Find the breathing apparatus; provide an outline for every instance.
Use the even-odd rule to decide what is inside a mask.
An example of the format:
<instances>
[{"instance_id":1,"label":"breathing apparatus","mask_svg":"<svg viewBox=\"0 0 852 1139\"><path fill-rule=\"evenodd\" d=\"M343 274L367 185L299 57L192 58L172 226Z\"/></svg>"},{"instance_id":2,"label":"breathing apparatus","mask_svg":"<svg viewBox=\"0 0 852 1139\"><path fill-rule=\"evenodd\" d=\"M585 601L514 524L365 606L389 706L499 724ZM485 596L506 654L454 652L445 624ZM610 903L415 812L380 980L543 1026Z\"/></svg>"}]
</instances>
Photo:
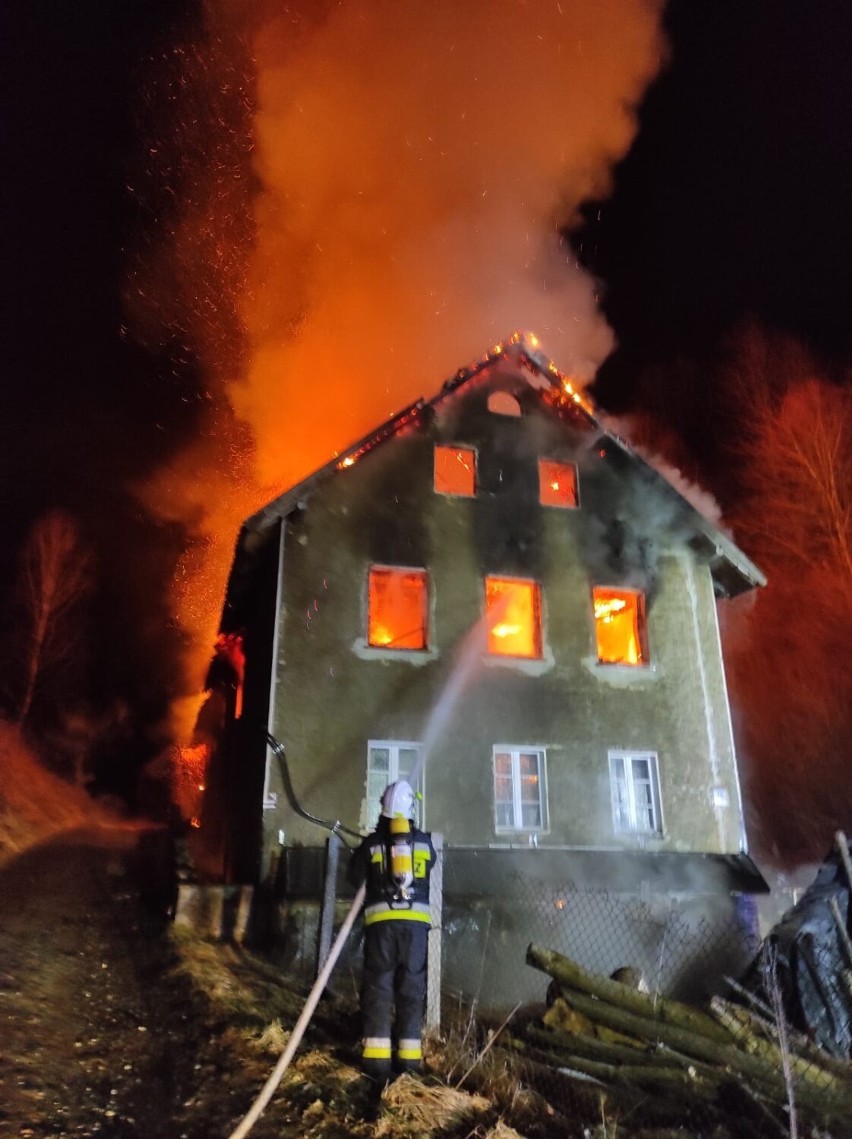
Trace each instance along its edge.
<instances>
[{"instance_id":1,"label":"breathing apparatus","mask_svg":"<svg viewBox=\"0 0 852 1139\"><path fill-rule=\"evenodd\" d=\"M403 780L389 785L382 796L381 807L382 816L388 818L391 838L388 848L388 857L390 884L393 891L393 902L400 905L410 905L413 899L412 889L414 882L413 859L413 837L411 833L411 819L415 797L410 785Z\"/></svg>"}]
</instances>

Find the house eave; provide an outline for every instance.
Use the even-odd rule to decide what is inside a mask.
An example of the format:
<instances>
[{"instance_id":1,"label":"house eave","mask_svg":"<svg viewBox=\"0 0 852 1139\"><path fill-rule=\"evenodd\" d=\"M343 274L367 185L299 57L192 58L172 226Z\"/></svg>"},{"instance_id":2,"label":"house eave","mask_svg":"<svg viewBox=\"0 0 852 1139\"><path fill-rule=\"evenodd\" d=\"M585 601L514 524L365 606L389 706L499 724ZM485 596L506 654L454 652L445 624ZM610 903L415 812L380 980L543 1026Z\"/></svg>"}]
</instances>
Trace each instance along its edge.
<instances>
[{"instance_id":1,"label":"house eave","mask_svg":"<svg viewBox=\"0 0 852 1139\"><path fill-rule=\"evenodd\" d=\"M630 894L646 892L667 894L766 894L770 889L759 869L746 853L728 854L690 852L563 848L559 849L485 848L446 846L445 851L445 888L448 893L471 895L504 894L515 883L519 896L528 896L531 880L541 884L558 884L567 889L577 888Z\"/></svg>"}]
</instances>

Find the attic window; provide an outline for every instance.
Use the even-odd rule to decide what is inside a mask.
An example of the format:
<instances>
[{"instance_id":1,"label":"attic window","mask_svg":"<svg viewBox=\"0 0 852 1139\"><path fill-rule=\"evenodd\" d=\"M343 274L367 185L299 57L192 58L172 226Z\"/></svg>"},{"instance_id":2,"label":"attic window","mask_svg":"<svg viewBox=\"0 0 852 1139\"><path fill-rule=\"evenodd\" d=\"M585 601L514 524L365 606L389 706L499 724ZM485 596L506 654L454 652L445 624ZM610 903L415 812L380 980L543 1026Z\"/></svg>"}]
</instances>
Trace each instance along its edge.
<instances>
[{"instance_id":1,"label":"attic window","mask_svg":"<svg viewBox=\"0 0 852 1139\"><path fill-rule=\"evenodd\" d=\"M564 508L573 508L578 505L577 484L577 474L575 464L539 459L540 504Z\"/></svg>"},{"instance_id":2,"label":"attic window","mask_svg":"<svg viewBox=\"0 0 852 1139\"><path fill-rule=\"evenodd\" d=\"M368 642L369 646L390 649L425 649L427 645L428 588L426 571L419 569L379 567L371 567L369 574L369 621Z\"/></svg>"},{"instance_id":3,"label":"attic window","mask_svg":"<svg viewBox=\"0 0 852 1139\"><path fill-rule=\"evenodd\" d=\"M542 654L541 639L540 586L532 581L493 577L486 577L486 603L488 634L488 652L492 654L530 658L540 658Z\"/></svg>"},{"instance_id":4,"label":"attic window","mask_svg":"<svg viewBox=\"0 0 852 1139\"><path fill-rule=\"evenodd\" d=\"M506 416L520 417L522 414L521 406L516 398L507 392L503 391L496 391L489 394L487 405L489 412Z\"/></svg>"},{"instance_id":5,"label":"attic window","mask_svg":"<svg viewBox=\"0 0 852 1139\"><path fill-rule=\"evenodd\" d=\"M647 663L647 637L644 594L640 591L594 587L593 596L598 661L605 664L642 665Z\"/></svg>"},{"instance_id":6,"label":"attic window","mask_svg":"<svg viewBox=\"0 0 852 1139\"><path fill-rule=\"evenodd\" d=\"M472 449L437 445L434 454L434 486L436 492L450 495L475 496L476 452Z\"/></svg>"}]
</instances>

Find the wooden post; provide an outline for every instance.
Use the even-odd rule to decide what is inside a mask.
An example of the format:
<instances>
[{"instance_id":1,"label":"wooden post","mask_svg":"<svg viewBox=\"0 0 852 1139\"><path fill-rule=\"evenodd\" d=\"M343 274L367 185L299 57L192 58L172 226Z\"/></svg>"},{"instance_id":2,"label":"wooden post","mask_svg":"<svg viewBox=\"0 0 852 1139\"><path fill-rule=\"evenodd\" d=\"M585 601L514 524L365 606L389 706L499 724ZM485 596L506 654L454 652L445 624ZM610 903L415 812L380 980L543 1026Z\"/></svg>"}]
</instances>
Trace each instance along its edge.
<instances>
[{"instance_id":1,"label":"wooden post","mask_svg":"<svg viewBox=\"0 0 852 1139\"><path fill-rule=\"evenodd\" d=\"M338 864L342 842L338 834L332 833L327 840L323 884L323 890L318 927L316 977L319 975L329 955L332 942L336 905Z\"/></svg>"},{"instance_id":2,"label":"wooden post","mask_svg":"<svg viewBox=\"0 0 852 1139\"><path fill-rule=\"evenodd\" d=\"M441 1008L441 969L443 878L443 833L432 833L432 840L436 853L436 862L430 876L430 913L431 921L428 939L428 961L426 1015L426 1029L437 1034L440 1030Z\"/></svg>"}]
</instances>

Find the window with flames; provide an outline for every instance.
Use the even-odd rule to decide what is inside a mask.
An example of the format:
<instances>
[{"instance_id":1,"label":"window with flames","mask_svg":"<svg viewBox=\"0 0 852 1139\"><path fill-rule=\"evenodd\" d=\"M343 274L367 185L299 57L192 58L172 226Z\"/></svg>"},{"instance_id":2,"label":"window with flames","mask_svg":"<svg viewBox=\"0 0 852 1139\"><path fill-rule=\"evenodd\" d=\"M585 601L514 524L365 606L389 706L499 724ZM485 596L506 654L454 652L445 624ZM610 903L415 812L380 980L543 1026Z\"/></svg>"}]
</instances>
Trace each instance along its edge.
<instances>
[{"instance_id":1,"label":"window with flames","mask_svg":"<svg viewBox=\"0 0 852 1139\"><path fill-rule=\"evenodd\" d=\"M476 489L476 452L470 448L437 445L434 451L434 487L436 492L449 495L474 497Z\"/></svg>"},{"instance_id":2,"label":"window with flames","mask_svg":"<svg viewBox=\"0 0 852 1139\"><path fill-rule=\"evenodd\" d=\"M578 506L577 472L574 464L560 462L553 460L539 459L539 500L542 505L571 509Z\"/></svg>"},{"instance_id":3,"label":"window with flames","mask_svg":"<svg viewBox=\"0 0 852 1139\"><path fill-rule=\"evenodd\" d=\"M378 648L419 650L426 649L428 642L428 573L422 569L373 566L369 571L368 632L368 645Z\"/></svg>"},{"instance_id":4,"label":"window with flames","mask_svg":"<svg viewBox=\"0 0 852 1139\"><path fill-rule=\"evenodd\" d=\"M644 595L641 591L595 587L593 591L593 600L598 662L603 664L644 665L648 661L647 638Z\"/></svg>"},{"instance_id":5,"label":"window with flames","mask_svg":"<svg viewBox=\"0 0 852 1139\"><path fill-rule=\"evenodd\" d=\"M510 578L486 577L487 651L492 654L539 659L542 653L540 588L537 582Z\"/></svg>"}]
</instances>

